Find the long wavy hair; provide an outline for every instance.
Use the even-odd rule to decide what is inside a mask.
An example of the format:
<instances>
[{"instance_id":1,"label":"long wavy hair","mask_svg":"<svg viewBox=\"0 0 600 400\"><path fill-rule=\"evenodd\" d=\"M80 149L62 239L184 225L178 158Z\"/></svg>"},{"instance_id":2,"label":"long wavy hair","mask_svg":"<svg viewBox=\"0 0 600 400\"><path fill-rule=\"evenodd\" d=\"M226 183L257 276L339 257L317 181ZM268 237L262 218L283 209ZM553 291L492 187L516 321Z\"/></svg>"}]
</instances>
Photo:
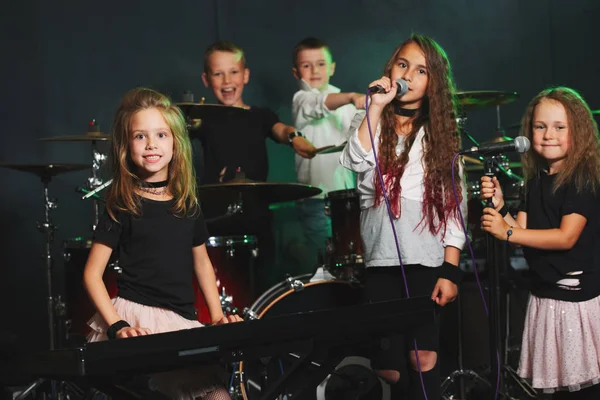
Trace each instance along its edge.
<instances>
[{"instance_id":1,"label":"long wavy hair","mask_svg":"<svg viewBox=\"0 0 600 400\"><path fill-rule=\"evenodd\" d=\"M576 91L570 88L558 86L549 88L544 90L531 100L523 117L521 134L529 138L533 143L533 119L536 106L543 100L547 99L560 103L566 111L569 134L569 148L562 168L558 172L554 181L553 192L568 182L573 182L578 193L588 187L595 193L600 183L600 147L598 127L589 107L580 94ZM543 170L547 168L547 161L540 155L532 150L522 156L524 172L526 179L534 178Z\"/></svg>"},{"instance_id":2,"label":"long wavy hair","mask_svg":"<svg viewBox=\"0 0 600 400\"><path fill-rule=\"evenodd\" d=\"M173 134L173 156L168 169L169 180L167 190L174 198L174 202L172 210L173 214L181 217L195 214L199 209L196 191L196 181L192 161L191 145L183 114L165 95L148 88L136 88L125 94L115 115L112 128L112 144L110 157L113 181L107 192L106 205L109 214L113 220L117 221L116 212L125 211L137 216L141 215L141 197L136 194L136 189L141 185L141 180L136 173L136 167L131 159L129 145L132 134L131 125L133 116L141 110L154 109L159 110Z\"/></svg>"},{"instance_id":3,"label":"long wavy hair","mask_svg":"<svg viewBox=\"0 0 600 400\"><path fill-rule=\"evenodd\" d=\"M400 215L401 186L400 181L408 161L410 152L420 128L424 127L425 134L423 139L424 191L422 203L423 218L420 224L426 222L430 233L437 234L441 231L445 234L448 216L456 215L463 195L460 185L457 189L459 200L455 199L452 184L452 175L451 168L453 157L460 149L460 137L457 130L455 88L450 62L445 52L438 43L429 37L414 33L409 39L397 47L385 65L384 75L389 76L401 50L410 43L416 43L423 52L426 60L428 75L428 85L420 108L413 118L411 131L405 139L405 146L400 156L395 155L398 138L396 131L397 125L393 101L384 108L381 119L381 131L379 143L379 161L394 214ZM376 197L376 204L381 204L383 197L382 187L375 175ZM457 159L454 166L458 172L459 164Z\"/></svg>"}]
</instances>

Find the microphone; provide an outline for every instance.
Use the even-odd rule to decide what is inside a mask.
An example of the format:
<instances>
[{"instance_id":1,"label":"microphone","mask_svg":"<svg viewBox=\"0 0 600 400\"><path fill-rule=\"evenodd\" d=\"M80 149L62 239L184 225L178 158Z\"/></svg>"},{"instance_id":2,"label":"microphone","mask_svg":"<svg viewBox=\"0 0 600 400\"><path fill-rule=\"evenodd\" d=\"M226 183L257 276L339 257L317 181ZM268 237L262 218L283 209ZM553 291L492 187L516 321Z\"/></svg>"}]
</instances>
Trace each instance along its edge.
<instances>
[{"instance_id":1,"label":"microphone","mask_svg":"<svg viewBox=\"0 0 600 400\"><path fill-rule=\"evenodd\" d=\"M530 147L530 142L528 138L523 136L519 136L514 139L509 141L495 143L483 144L479 146L474 146L469 149L463 150L458 153L462 155L474 153L497 154L507 152L511 152L515 151L521 153L526 152Z\"/></svg>"},{"instance_id":2,"label":"microphone","mask_svg":"<svg viewBox=\"0 0 600 400\"><path fill-rule=\"evenodd\" d=\"M408 87L407 82L403 79L397 79L396 82L398 86L397 91L396 97L401 97L407 93L408 91ZM385 92L384 88L380 85L376 85L368 88L368 92L371 94L378 93L385 93Z\"/></svg>"}]
</instances>

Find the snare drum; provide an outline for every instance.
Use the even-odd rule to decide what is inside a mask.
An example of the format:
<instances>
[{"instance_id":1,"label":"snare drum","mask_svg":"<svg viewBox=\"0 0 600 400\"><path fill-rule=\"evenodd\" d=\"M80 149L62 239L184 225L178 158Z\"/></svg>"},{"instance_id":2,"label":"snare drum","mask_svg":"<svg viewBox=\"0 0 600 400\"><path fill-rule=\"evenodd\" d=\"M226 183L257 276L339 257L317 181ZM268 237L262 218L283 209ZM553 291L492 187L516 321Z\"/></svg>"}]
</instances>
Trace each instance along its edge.
<instances>
[{"instance_id":1,"label":"snare drum","mask_svg":"<svg viewBox=\"0 0 600 400\"><path fill-rule=\"evenodd\" d=\"M92 244L91 240L85 240L81 238L69 239L64 242L64 254L65 294L66 298L67 314L69 322L68 334L70 340L82 338L90 332L87 322L96 312L95 308L88 296L83 284L83 273L90 250ZM103 280L109 295L113 299L117 294L117 280L121 270L115 256L113 254L103 274Z\"/></svg>"},{"instance_id":2,"label":"snare drum","mask_svg":"<svg viewBox=\"0 0 600 400\"><path fill-rule=\"evenodd\" d=\"M311 274L295 277L291 277L273 287L260 296L245 314L246 319L261 319L301 312L335 308L360 304L362 297L360 288L345 281L337 280L319 280L311 281ZM366 398L376 400L390 400L389 386L376 376L370 367L370 361L360 355L344 358L336 368L336 373L328 376L315 390L316 400L329 400L343 398ZM271 357L266 365L262 360L251 360L240 363L239 374L242 378L240 389L244 400L258 400L268 382L275 383L280 376L282 370L287 371L297 359L285 354L282 358Z\"/></svg>"},{"instance_id":3,"label":"snare drum","mask_svg":"<svg viewBox=\"0 0 600 400\"><path fill-rule=\"evenodd\" d=\"M243 235L239 236L209 237L206 243L207 252L215 271L222 306L225 312L236 312L241 314L245 307L249 307L255 299L254 288L254 262L258 255L258 242L256 236ZM198 314L198 321L203 322L210 322L210 316L203 296L198 288L196 280L194 280L196 295L196 307Z\"/></svg>"},{"instance_id":4,"label":"snare drum","mask_svg":"<svg viewBox=\"0 0 600 400\"><path fill-rule=\"evenodd\" d=\"M363 266L363 243L360 234L360 212L359 196L355 189L328 192L326 198L326 214L331 217L332 233L332 237L331 242L327 249L331 273L343 279L352 279L356 277L356 268ZM345 267L350 267L352 270L351 276L349 276Z\"/></svg>"}]
</instances>

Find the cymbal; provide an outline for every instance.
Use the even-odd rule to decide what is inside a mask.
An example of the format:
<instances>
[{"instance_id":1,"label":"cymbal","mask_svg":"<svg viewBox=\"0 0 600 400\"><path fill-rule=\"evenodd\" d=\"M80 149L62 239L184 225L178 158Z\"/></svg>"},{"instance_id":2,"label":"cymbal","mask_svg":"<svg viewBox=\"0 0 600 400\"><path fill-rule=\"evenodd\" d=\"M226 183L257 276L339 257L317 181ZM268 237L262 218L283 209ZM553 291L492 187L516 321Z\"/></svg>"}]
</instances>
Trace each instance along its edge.
<instances>
[{"instance_id":1,"label":"cymbal","mask_svg":"<svg viewBox=\"0 0 600 400\"><path fill-rule=\"evenodd\" d=\"M219 104L205 104L190 102L183 102L181 103L176 103L186 117L191 119L224 118L236 117L237 116L243 115L249 110L238 107L227 106Z\"/></svg>"},{"instance_id":2,"label":"cymbal","mask_svg":"<svg viewBox=\"0 0 600 400\"><path fill-rule=\"evenodd\" d=\"M260 182L242 178L238 178L224 183L201 185L199 188L200 200L207 202L221 202L225 204L234 202L238 199L238 195L241 195L243 201L244 196L249 196L262 201L267 204L297 200L314 196L322 192L322 189L303 184L295 183Z\"/></svg>"},{"instance_id":3,"label":"cymbal","mask_svg":"<svg viewBox=\"0 0 600 400\"><path fill-rule=\"evenodd\" d=\"M465 166L465 171L470 172L474 172L483 171L484 166L483 163L481 164L471 165ZM520 162L509 162L500 164L506 169L510 168L511 169L515 169L522 168L522 163Z\"/></svg>"},{"instance_id":4,"label":"cymbal","mask_svg":"<svg viewBox=\"0 0 600 400\"><path fill-rule=\"evenodd\" d=\"M76 142L85 141L107 141L111 140L111 135L106 133L98 132L86 132L85 134L79 135L73 135L59 136L44 138L39 139L42 141L72 141Z\"/></svg>"},{"instance_id":5,"label":"cymbal","mask_svg":"<svg viewBox=\"0 0 600 400\"><path fill-rule=\"evenodd\" d=\"M315 154L327 154L339 152L343 151L347 143L348 142L345 142L337 146L335 146L331 145L322 147L316 149Z\"/></svg>"},{"instance_id":6,"label":"cymbal","mask_svg":"<svg viewBox=\"0 0 600 400\"><path fill-rule=\"evenodd\" d=\"M54 176L64 173L84 170L92 167L88 164L22 164L0 163L0 167L2 167L24 172L28 172L36 175L42 179L48 180Z\"/></svg>"},{"instance_id":7,"label":"cymbal","mask_svg":"<svg viewBox=\"0 0 600 400\"><path fill-rule=\"evenodd\" d=\"M508 104L516 100L519 96L517 92L489 91L464 91L456 93L459 103L462 107L463 111L467 112L479 109Z\"/></svg>"}]
</instances>

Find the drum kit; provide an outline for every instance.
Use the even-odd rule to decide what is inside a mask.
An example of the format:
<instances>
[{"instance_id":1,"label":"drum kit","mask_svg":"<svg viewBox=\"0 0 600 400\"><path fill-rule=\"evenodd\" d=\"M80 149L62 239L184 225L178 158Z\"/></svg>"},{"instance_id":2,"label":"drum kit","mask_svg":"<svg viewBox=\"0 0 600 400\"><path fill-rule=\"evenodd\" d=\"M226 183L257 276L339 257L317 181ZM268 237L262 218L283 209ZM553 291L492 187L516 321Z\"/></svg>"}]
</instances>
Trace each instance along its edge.
<instances>
[{"instance_id":1,"label":"drum kit","mask_svg":"<svg viewBox=\"0 0 600 400\"><path fill-rule=\"evenodd\" d=\"M324 211L331 219L333 235L327 245L323 265L313 274L285 278L280 283L258 296L253 292L254 284L253 265L259 250L257 237L248 235L209 237L206 246L217 276L223 310L232 313L242 310L246 319L268 318L284 314L360 303L360 284L364 270L363 249L359 223L360 211L358 194L352 189L326 193L326 207ZM92 164L0 164L1 167L34 174L42 180L44 191L44 220L37 224L46 239L45 254L47 279L50 349L82 340L87 332L86 320L95 312L81 285L83 270L91 244L89 239L69 239L63 243L66 284L65 299L54 294L51 282L53 263L51 252L55 229L51 217L51 211L57 208L57 201L49 197L49 184L55 175L90 169L92 173L84 186L76 190L92 200L94 211L93 229L97 225L102 198L98 193L111 182L103 182L100 172L107 158L97 147L97 143L111 141L110 135L101 132L93 120L84 134L51 137L40 139L46 142L85 142L91 144ZM212 201L229 204L228 213L239 213L243 211L245 197L258 198L268 204L288 202L318 195L322 190L306 185L294 183L256 182L238 174L235 179L223 183L199 186L201 202ZM275 376L294 360L279 359L248 362L239 366L240 394L246 400L259 399L261 385L270 376ZM481 91L457 93L464 113L495 106L500 130L500 106L516 100L519 96L513 92ZM331 394L332 390L343 390L344 376L361 377L365 382L373 379L368 359L360 357L358 361L338 366L337 372L319 389L318 400L337 398ZM223 117L228 118L238 110L223 106L189 102L178 104L185 116L190 129L197 129L205 118ZM498 158L498 168L512 183L506 193L507 198L517 201L523 180L512 171L520 169L520 164ZM469 182L469 226L474 236L478 237L479 218L478 181ZM104 281L111 296L116 295L116 283L120 270L117 258L111 260L104 274ZM381 383L372 395L357 398L390 399L389 386L374 378ZM480 159L467 159L466 173L473 173L478 177L483 168ZM208 320L208 311L196 287L198 318L201 322ZM317 149L316 156L343 151L344 144ZM465 114L461 114L459 125L464 128Z\"/></svg>"}]
</instances>

